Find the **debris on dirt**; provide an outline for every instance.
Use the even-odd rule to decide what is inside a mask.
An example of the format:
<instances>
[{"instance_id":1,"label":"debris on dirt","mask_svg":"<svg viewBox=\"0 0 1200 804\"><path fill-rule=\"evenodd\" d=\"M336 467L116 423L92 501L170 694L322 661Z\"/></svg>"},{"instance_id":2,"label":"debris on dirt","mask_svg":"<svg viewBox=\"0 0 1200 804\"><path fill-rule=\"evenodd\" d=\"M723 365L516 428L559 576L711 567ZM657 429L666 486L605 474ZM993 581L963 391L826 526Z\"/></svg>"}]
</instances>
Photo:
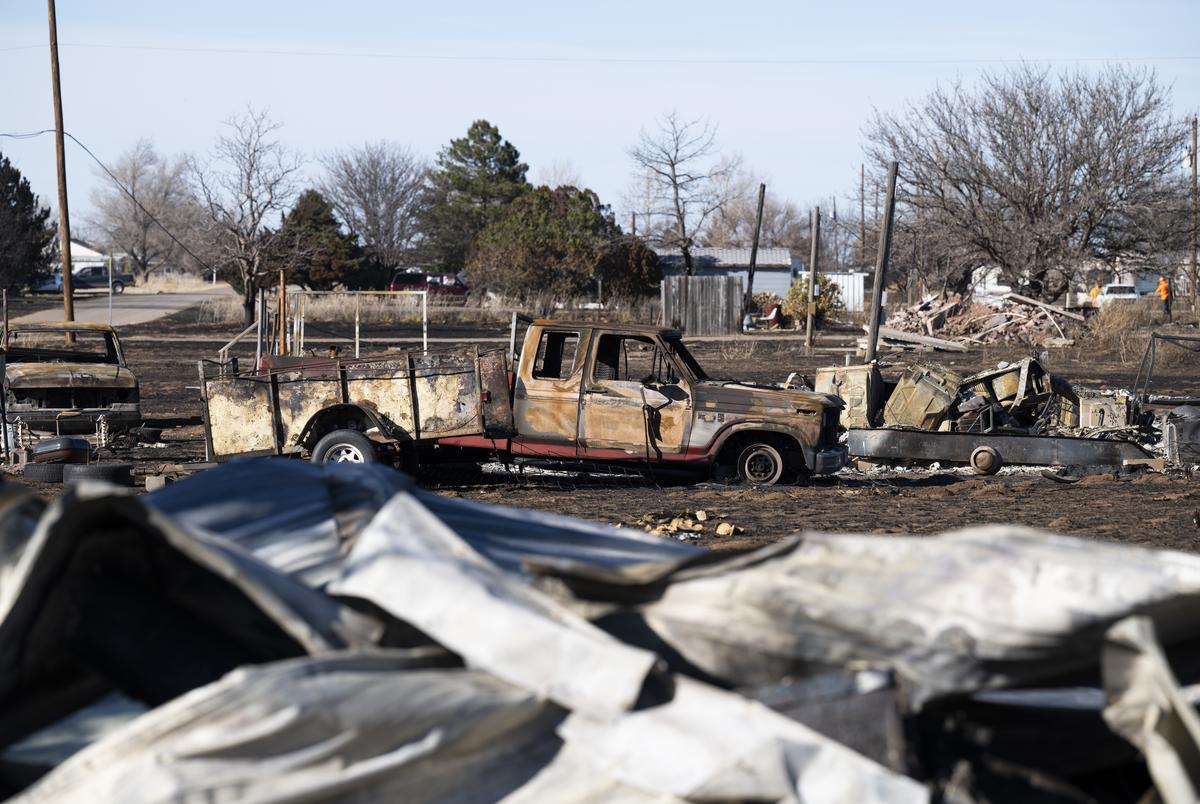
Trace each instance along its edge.
<instances>
[{"instance_id":1,"label":"debris on dirt","mask_svg":"<svg viewBox=\"0 0 1200 804\"><path fill-rule=\"evenodd\" d=\"M951 341L957 346L1005 343L1039 346L1066 346L1075 342L1067 334L1073 323L1084 320L1079 314L1012 293L986 303L974 302L957 294L946 296L931 295L913 305L890 314L887 323L888 329ZM881 344L911 349L913 344L889 338L881 329Z\"/></svg>"}]
</instances>

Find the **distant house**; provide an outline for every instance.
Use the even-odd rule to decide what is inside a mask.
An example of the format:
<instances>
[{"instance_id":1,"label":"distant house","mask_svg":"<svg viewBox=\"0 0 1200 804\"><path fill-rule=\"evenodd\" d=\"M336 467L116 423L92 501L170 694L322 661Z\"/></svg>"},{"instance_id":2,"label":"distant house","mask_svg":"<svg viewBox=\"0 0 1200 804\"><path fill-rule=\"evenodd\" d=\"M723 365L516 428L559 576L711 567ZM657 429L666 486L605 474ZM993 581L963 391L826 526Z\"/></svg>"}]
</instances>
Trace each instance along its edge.
<instances>
[{"instance_id":1,"label":"distant house","mask_svg":"<svg viewBox=\"0 0 1200 804\"><path fill-rule=\"evenodd\" d=\"M793 258L788 248L759 248L757 256L753 288L754 292L769 292L785 297L793 282L801 275L803 267L799 260ZM726 275L741 276L744 288L748 275L751 249L747 248L696 248L691 250L696 276L721 276ZM682 254L678 249L657 249L660 267L664 276L686 274L686 268Z\"/></svg>"},{"instance_id":2,"label":"distant house","mask_svg":"<svg viewBox=\"0 0 1200 804\"><path fill-rule=\"evenodd\" d=\"M757 255L753 291L758 292L771 292L785 299L792 284L804 275L805 267L800 257L793 257L788 248L760 248ZM696 276L734 275L742 278L744 288L748 276L750 257L750 248L695 248L692 253ZM854 271L844 271L839 273L823 272L825 277L839 286L844 307L851 311L862 311L864 302L864 280L866 273ZM660 265L664 276L685 274L686 268L681 252L674 249L663 249L658 251Z\"/></svg>"},{"instance_id":3,"label":"distant house","mask_svg":"<svg viewBox=\"0 0 1200 804\"><path fill-rule=\"evenodd\" d=\"M95 266L104 266L106 255L92 248L83 242L72 239L70 247L70 255L73 274L83 268Z\"/></svg>"}]
</instances>

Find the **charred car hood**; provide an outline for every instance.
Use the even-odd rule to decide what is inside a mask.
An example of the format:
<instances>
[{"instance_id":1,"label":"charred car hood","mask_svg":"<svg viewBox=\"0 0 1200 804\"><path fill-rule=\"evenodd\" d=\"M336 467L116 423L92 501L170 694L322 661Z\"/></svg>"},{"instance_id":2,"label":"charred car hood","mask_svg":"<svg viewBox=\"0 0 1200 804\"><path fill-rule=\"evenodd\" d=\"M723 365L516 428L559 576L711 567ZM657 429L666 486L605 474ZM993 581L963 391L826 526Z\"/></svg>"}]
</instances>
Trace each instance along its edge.
<instances>
[{"instance_id":1,"label":"charred car hood","mask_svg":"<svg viewBox=\"0 0 1200 804\"><path fill-rule=\"evenodd\" d=\"M126 368L110 364L82 363L11 363L6 366L5 386L11 388L86 387L136 388L139 384L133 374Z\"/></svg>"},{"instance_id":2,"label":"charred car hood","mask_svg":"<svg viewBox=\"0 0 1200 804\"><path fill-rule=\"evenodd\" d=\"M731 382L702 382L693 387L698 410L709 407L721 409L747 411L751 410L793 412L799 408L813 410L828 408L843 409L844 405L841 399L833 395L800 390Z\"/></svg>"}]
</instances>

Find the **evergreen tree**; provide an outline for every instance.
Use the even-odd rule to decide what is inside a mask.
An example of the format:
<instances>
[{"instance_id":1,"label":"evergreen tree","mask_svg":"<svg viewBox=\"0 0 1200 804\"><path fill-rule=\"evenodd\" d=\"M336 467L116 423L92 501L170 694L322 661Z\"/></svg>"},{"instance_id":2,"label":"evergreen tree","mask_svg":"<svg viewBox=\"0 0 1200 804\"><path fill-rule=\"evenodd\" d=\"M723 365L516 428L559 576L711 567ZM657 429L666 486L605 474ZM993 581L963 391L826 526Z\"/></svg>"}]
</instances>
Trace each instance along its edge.
<instances>
[{"instance_id":1,"label":"evergreen tree","mask_svg":"<svg viewBox=\"0 0 1200 804\"><path fill-rule=\"evenodd\" d=\"M279 266L284 268L290 280L309 289L328 290L339 284L353 286L364 263L360 248L351 236L343 232L334 214L332 204L315 190L307 190L301 194L292 210L287 213L275 242L279 251L275 256Z\"/></svg>"},{"instance_id":2,"label":"evergreen tree","mask_svg":"<svg viewBox=\"0 0 1200 804\"><path fill-rule=\"evenodd\" d=\"M436 272L457 273L463 269L475 237L486 227L498 219L508 204L530 189L525 177L529 166L520 161L519 150L501 137L497 128L483 119L472 124L465 137L453 140L439 154L424 195L421 230L423 238L421 252L427 267Z\"/></svg>"},{"instance_id":3,"label":"evergreen tree","mask_svg":"<svg viewBox=\"0 0 1200 804\"><path fill-rule=\"evenodd\" d=\"M563 186L553 189L541 186L513 201L499 219L480 232L468 263L468 275L473 286L519 300L546 294L561 300L597 293L596 279L602 279L604 298L629 297L647 293L659 277L656 255L635 239L623 237L610 211L591 190Z\"/></svg>"},{"instance_id":4,"label":"evergreen tree","mask_svg":"<svg viewBox=\"0 0 1200 804\"><path fill-rule=\"evenodd\" d=\"M54 252L53 246L57 228L49 222L49 208L41 207L28 182L6 157L0 154L0 286L10 288L30 283L50 271Z\"/></svg>"}]
</instances>

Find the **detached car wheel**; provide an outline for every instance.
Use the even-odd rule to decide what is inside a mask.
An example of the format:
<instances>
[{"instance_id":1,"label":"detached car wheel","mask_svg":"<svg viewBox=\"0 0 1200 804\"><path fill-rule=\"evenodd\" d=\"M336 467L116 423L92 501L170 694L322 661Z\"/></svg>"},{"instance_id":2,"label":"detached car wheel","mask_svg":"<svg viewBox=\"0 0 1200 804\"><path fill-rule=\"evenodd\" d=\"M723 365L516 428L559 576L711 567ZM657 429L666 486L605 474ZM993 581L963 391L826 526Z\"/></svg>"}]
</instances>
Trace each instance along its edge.
<instances>
[{"instance_id":1,"label":"detached car wheel","mask_svg":"<svg viewBox=\"0 0 1200 804\"><path fill-rule=\"evenodd\" d=\"M313 462L326 463L346 462L353 463L377 463L376 446L368 437L355 430L342 429L333 431L319 440L313 449L312 458Z\"/></svg>"},{"instance_id":2,"label":"detached car wheel","mask_svg":"<svg viewBox=\"0 0 1200 804\"><path fill-rule=\"evenodd\" d=\"M737 464L738 477L744 482L754 485L773 485L780 481L784 474L785 468L784 460L781 454L774 446L764 443L756 443L745 448L739 456Z\"/></svg>"},{"instance_id":3,"label":"detached car wheel","mask_svg":"<svg viewBox=\"0 0 1200 804\"><path fill-rule=\"evenodd\" d=\"M89 464L66 464L63 468L63 483L70 483L85 480L99 480L123 486L133 486L132 474L133 464L129 463L93 463Z\"/></svg>"}]
</instances>

